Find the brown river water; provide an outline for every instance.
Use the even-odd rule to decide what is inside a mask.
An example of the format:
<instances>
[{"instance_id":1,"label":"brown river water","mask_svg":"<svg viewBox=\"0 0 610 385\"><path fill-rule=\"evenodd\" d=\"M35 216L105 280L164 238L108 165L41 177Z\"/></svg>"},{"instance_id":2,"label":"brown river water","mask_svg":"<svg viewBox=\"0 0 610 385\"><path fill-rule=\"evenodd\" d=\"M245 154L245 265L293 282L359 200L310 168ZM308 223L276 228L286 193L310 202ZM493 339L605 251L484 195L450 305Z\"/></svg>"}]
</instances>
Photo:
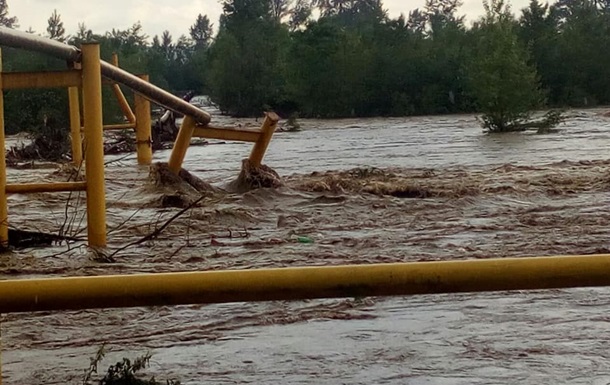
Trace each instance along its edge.
<instances>
[{"instance_id":1,"label":"brown river water","mask_svg":"<svg viewBox=\"0 0 610 385\"><path fill-rule=\"evenodd\" d=\"M303 132L277 132L264 161L284 178L285 187L234 194L220 192L209 194L200 205L173 222L156 240L120 249L151 232L180 210L162 207L161 197L176 195L175 188L154 186L148 179L148 167L137 167L134 155L107 157L109 247L106 257L92 255L81 242L40 249L26 249L0 255L0 279L156 272L464 259L610 252L610 118L603 117L602 110L573 111L558 132L545 135L525 134L485 135L470 115L392 119L302 120ZM1 315L3 375L5 384L83 384L83 371L102 344L110 352L100 366L100 372L123 357L131 358L149 351L153 355L148 373L160 379L175 378L183 384L516 384L610 384L610 288L588 288L567 290L256 303L121 309ZM84 197L73 194L40 194L9 197L10 224L18 228L85 236ZM243 143L214 143L190 148L184 167L201 178L220 186L235 178L251 146ZM68 170L51 165L34 170L8 169L9 181L68 180ZM166 161L169 151L156 152L155 161ZM313 244L298 243L298 236L311 237Z\"/></svg>"}]
</instances>

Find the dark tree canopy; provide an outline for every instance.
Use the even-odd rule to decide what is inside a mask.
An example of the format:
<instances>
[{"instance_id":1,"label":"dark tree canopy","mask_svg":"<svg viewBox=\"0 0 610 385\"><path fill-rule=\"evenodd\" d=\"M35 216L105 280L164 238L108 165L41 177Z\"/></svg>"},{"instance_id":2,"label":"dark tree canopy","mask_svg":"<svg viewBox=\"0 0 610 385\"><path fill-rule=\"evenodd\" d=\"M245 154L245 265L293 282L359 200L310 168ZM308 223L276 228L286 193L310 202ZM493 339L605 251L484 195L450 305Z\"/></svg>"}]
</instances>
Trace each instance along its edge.
<instances>
[{"instance_id":1,"label":"dark tree canopy","mask_svg":"<svg viewBox=\"0 0 610 385\"><path fill-rule=\"evenodd\" d=\"M18 18L13 16L14 17L9 17L9 7L7 1L8 0L0 0L0 25L10 28L17 28L19 27L18 22Z\"/></svg>"},{"instance_id":2,"label":"dark tree canopy","mask_svg":"<svg viewBox=\"0 0 610 385\"><path fill-rule=\"evenodd\" d=\"M49 38L60 41L64 41L66 40L64 24L61 20L61 15L57 13L57 10L54 10L52 14L48 20L47 33Z\"/></svg>"},{"instance_id":3,"label":"dark tree canopy","mask_svg":"<svg viewBox=\"0 0 610 385\"><path fill-rule=\"evenodd\" d=\"M213 26L210 22L209 18L205 15L199 14L195 22L189 29L190 37L194 42L196 48L200 49L204 49L208 48L212 41L213 35Z\"/></svg>"},{"instance_id":4,"label":"dark tree canopy","mask_svg":"<svg viewBox=\"0 0 610 385\"><path fill-rule=\"evenodd\" d=\"M398 17L389 17L381 0L222 0L223 13L215 25L204 13L194 16L192 25L180 35L166 31L150 39L140 21L125 29L115 28L108 31L92 31L82 22L69 38L57 9L51 16L46 35L78 45L91 40L100 41L103 56L107 61L114 52L118 53L121 66L134 73L149 73L152 82L181 95L190 90L207 95L223 112L241 116L258 116L271 108L285 117L296 114L305 117L395 116L426 114L480 112L491 126L503 130L526 119L533 108L600 105L610 103L610 0L559 0L553 3L533 0L523 9L513 13L505 2L496 0L486 3L487 13L472 25L465 23L460 0L427 0L423 6ZM10 92L6 94L8 128L27 128L38 124L42 110L37 103L50 91ZM5 70L64 69L65 63L26 52L4 49ZM109 92L105 97L104 120L121 122L120 111ZM7 0L0 0L0 24L17 27L17 18L9 14ZM56 94L53 104L44 105L45 115L56 109L58 115L65 115L64 92Z\"/></svg>"}]
</instances>

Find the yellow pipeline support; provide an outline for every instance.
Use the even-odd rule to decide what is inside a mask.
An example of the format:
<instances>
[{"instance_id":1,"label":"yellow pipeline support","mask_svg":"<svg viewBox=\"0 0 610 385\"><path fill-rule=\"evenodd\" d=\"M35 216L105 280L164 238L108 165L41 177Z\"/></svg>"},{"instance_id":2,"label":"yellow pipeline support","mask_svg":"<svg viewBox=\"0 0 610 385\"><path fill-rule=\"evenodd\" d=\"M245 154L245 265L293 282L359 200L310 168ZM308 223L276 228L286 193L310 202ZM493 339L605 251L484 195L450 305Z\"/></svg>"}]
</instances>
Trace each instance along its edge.
<instances>
[{"instance_id":1,"label":"yellow pipeline support","mask_svg":"<svg viewBox=\"0 0 610 385\"><path fill-rule=\"evenodd\" d=\"M261 128L261 135L255 143L250 156L249 159L253 165L260 166L264 157L270 141L271 140L277 126L279 120L279 116L273 112L268 112Z\"/></svg>"},{"instance_id":2,"label":"yellow pipeline support","mask_svg":"<svg viewBox=\"0 0 610 385\"><path fill-rule=\"evenodd\" d=\"M123 307L221 303L233 302L379 296L541 289L604 286L610 286L610 255L592 255L588 256L576 256L496 259L361 265L286 268L251 270L217 271L111 276L9 280L0 280L0 313Z\"/></svg>"},{"instance_id":3,"label":"yellow pipeline support","mask_svg":"<svg viewBox=\"0 0 610 385\"><path fill-rule=\"evenodd\" d=\"M5 90L16 89L47 88L66 87L80 87L82 80L80 71L76 70L68 70L66 71L29 72L7 73L2 74L3 82Z\"/></svg>"},{"instance_id":4,"label":"yellow pipeline support","mask_svg":"<svg viewBox=\"0 0 610 385\"><path fill-rule=\"evenodd\" d=\"M6 194L22 194L33 193L56 192L79 191L85 191L87 184L84 182L56 182L52 183L33 183L11 184L6 184Z\"/></svg>"},{"instance_id":5,"label":"yellow pipeline support","mask_svg":"<svg viewBox=\"0 0 610 385\"><path fill-rule=\"evenodd\" d=\"M87 209L88 241L90 246L97 247L106 247L106 213L104 167L103 130L101 74L99 44L95 43L82 44L83 101L84 126L85 142L85 165L87 185Z\"/></svg>"},{"instance_id":6,"label":"yellow pipeline support","mask_svg":"<svg viewBox=\"0 0 610 385\"><path fill-rule=\"evenodd\" d=\"M119 130L133 129L137 126L136 125L135 123L128 123L124 124L116 124L104 125L103 128L104 131Z\"/></svg>"},{"instance_id":7,"label":"yellow pipeline support","mask_svg":"<svg viewBox=\"0 0 610 385\"><path fill-rule=\"evenodd\" d=\"M83 158L82 150L81 125L79 94L79 87L71 87L68 89L69 95L70 126L71 130L71 146L73 162L75 166L80 166L82 162Z\"/></svg>"},{"instance_id":8,"label":"yellow pipeline support","mask_svg":"<svg viewBox=\"0 0 610 385\"><path fill-rule=\"evenodd\" d=\"M197 126L193 133L193 137L235 141L252 142L257 142L261 135L261 131L256 130L228 127L221 127L223 128L208 126Z\"/></svg>"},{"instance_id":9,"label":"yellow pipeline support","mask_svg":"<svg viewBox=\"0 0 610 385\"><path fill-rule=\"evenodd\" d=\"M191 116L185 116L173 147L168 164L169 169L177 175L180 171L192 137L196 127L196 121Z\"/></svg>"},{"instance_id":10,"label":"yellow pipeline support","mask_svg":"<svg viewBox=\"0 0 610 385\"><path fill-rule=\"evenodd\" d=\"M120 87L117 83L113 83L112 86L113 91L116 97L120 107L126 119L131 123L136 123L136 116L132 110L122 91ZM112 63L115 67L119 67L118 60L118 55L115 53L113 53L112 58Z\"/></svg>"},{"instance_id":11,"label":"yellow pipeline support","mask_svg":"<svg viewBox=\"0 0 610 385\"><path fill-rule=\"evenodd\" d=\"M136 123L136 140L138 164L143 165L150 165L152 162L153 153L152 152L152 131L151 110L150 101L137 93L134 96ZM149 81L149 75L143 75L139 77L145 81Z\"/></svg>"},{"instance_id":12,"label":"yellow pipeline support","mask_svg":"<svg viewBox=\"0 0 610 385\"><path fill-rule=\"evenodd\" d=\"M129 105L123 93L118 84L113 84L112 87L120 107L125 117L130 123L136 123L136 118Z\"/></svg>"},{"instance_id":13,"label":"yellow pipeline support","mask_svg":"<svg viewBox=\"0 0 610 385\"><path fill-rule=\"evenodd\" d=\"M0 159L0 246L4 247L8 247L8 212L6 188L7 181L6 177L6 163L5 132L4 112L3 85L2 77L0 75L0 152L1 150ZM2 53L0 49L0 73L2 73ZM0 384L1 382L1 372L0 374Z\"/></svg>"}]
</instances>

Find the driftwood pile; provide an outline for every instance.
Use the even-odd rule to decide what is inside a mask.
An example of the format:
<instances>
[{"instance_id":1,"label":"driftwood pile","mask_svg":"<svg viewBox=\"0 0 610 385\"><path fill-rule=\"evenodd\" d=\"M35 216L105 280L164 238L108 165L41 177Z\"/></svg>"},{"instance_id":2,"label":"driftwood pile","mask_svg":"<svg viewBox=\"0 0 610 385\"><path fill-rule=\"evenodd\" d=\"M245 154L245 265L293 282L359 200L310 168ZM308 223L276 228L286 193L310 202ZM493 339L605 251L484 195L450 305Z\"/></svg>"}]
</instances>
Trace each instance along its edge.
<instances>
[{"instance_id":1,"label":"driftwood pile","mask_svg":"<svg viewBox=\"0 0 610 385\"><path fill-rule=\"evenodd\" d=\"M6 156L7 165L15 165L19 162L37 160L43 160L55 162L70 159L70 150L71 146L70 142L69 131L60 127L47 119L44 124L36 130L36 132L30 135L31 141L28 145L24 144L10 147L7 151Z\"/></svg>"},{"instance_id":2,"label":"driftwood pile","mask_svg":"<svg viewBox=\"0 0 610 385\"><path fill-rule=\"evenodd\" d=\"M237 179L227 185L226 188L229 192L242 193L256 189L263 188L278 188L284 184L277 172L271 168L265 165L255 165L248 159L244 159L242 162L242 168Z\"/></svg>"},{"instance_id":3,"label":"driftwood pile","mask_svg":"<svg viewBox=\"0 0 610 385\"><path fill-rule=\"evenodd\" d=\"M54 162L70 160L71 156L70 131L66 127L62 127L49 119L45 119L44 124L30 134L31 143L10 147L7 152L7 164L13 166L22 162L37 161L41 160ZM151 128L152 133L153 151L172 147L168 143L173 143L180 129L176 125L176 114L168 109L161 117L154 122ZM114 154L127 153L136 151L136 143L133 132L129 130L123 130L108 135L104 145L104 154ZM194 92L189 92L182 98L186 101L190 101L194 95Z\"/></svg>"}]
</instances>

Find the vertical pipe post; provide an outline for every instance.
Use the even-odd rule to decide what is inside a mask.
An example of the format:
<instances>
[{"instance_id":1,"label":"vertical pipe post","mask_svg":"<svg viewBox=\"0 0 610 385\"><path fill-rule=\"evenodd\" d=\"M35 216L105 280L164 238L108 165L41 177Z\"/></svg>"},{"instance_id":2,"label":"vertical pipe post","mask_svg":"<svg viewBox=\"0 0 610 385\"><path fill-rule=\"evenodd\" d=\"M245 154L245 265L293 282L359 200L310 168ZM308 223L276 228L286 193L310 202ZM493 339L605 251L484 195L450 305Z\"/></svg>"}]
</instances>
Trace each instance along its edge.
<instances>
[{"instance_id":1,"label":"vertical pipe post","mask_svg":"<svg viewBox=\"0 0 610 385\"><path fill-rule=\"evenodd\" d=\"M261 128L261 134L258 139L255 143L249 158L250 162L255 166L260 166L264 157L270 141L274 133L278 123L279 117L276 113L272 112L266 113L265 119Z\"/></svg>"},{"instance_id":2,"label":"vertical pipe post","mask_svg":"<svg viewBox=\"0 0 610 385\"><path fill-rule=\"evenodd\" d=\"M1 150L0 159L0 246L4 248L8 247L8 209L7 204L6 183L7 185L6 176L5 133L4 110L3 87L1 75L0 77L0 152ZM2 72L2 53L0 49L0 75ZM1 381L1 373L0 375L0 383Z\"/></svg>"},{"instance_id":3,"label":"vertical pipe post","mask_svg":"<svg viewBox=\"0 0 610 385\"><path fill-rule=\"evenodd\" d=\"M8 247L8 213L6 187L6 163L4 119L4 111L3 88L1 72L2 74L2 53L0 48L0 151L2 152L0 155L0 247ZM0 385L2 385L2 363L1 358L2 354L1 349L2 334L0 321Z\"/></svg>"},{"instance_id":4,"label":"vertical pipe post","mask_svg":"<svg viewBox=\"0 0 610 385\"><path fill-rule=\"evenodd\" d=\"M149 100L136 93L134 96L136 123L136 143L138 164L143 165L150 165L152 162L152 133L151 108ZM141 80L149 81L149 75L140 75Z\"/></svg>"},{"instance_id":5,"label":"vertical pipe post","mask_svg":"<svg viewBox=\"0 0 610 385\"><path fill-rule=\"evenodd\" d=\"M102 88L99 43L88 43L82 45L83 106L85 143L85 165L86 175L88 242L90 247L106 247L106 213L104 167L103 130L102 101Z\"/></svg>"},{"instance_id":6,"label":"vertical pipe post","mask_svg":"<svg viewBox=\"0 0 610 385\"><path fill-rule=\"evenodd\" d=\"M69 95L70 124L71 132L71 139L72 159L75 166L80 166L83 159L82 149L81 126L80 106L79 97L79 87L69 87L68 91Z\"/></svg>"},{"instance_id":7,"label":"vertical pipe post","mask_svg":"<svg viewBox=\"0 0 610 385\"><path fill-rule=\"evenodd\" d=\"M170 170L177 175L180 171L193 134L196 126L196 122L192 116L185 116L173 147L168 164Z\"/></svg>"},{"instance_id":8,"label":"vertical pipe post","mask_svg":"<svg viewBox=\"0 0 610 385\"><path fill-rule=\"evenodd\" d=\"M2 325L0 321L0 385L2 385L2 362L1 358L2 354L1 355L2 345L1 343L2 339ZM1 313L0 315L1 317Z\"/></svg>"},{"instance_id":9,"label":"vertical pipe post","mask_svg":"<svg viewBox=\"0 0 610 385\"><path fill-rule=\"evenodd\" d=\"M116 82L112 86L113 91L121 109L126 119L131 123L136 123L136 116L130 107L128 102L125 97L120 87ZM119 67L118 60L118 56L115 52L112 55L112 63L115 67Z\"/></svg>"}]
</instances>

